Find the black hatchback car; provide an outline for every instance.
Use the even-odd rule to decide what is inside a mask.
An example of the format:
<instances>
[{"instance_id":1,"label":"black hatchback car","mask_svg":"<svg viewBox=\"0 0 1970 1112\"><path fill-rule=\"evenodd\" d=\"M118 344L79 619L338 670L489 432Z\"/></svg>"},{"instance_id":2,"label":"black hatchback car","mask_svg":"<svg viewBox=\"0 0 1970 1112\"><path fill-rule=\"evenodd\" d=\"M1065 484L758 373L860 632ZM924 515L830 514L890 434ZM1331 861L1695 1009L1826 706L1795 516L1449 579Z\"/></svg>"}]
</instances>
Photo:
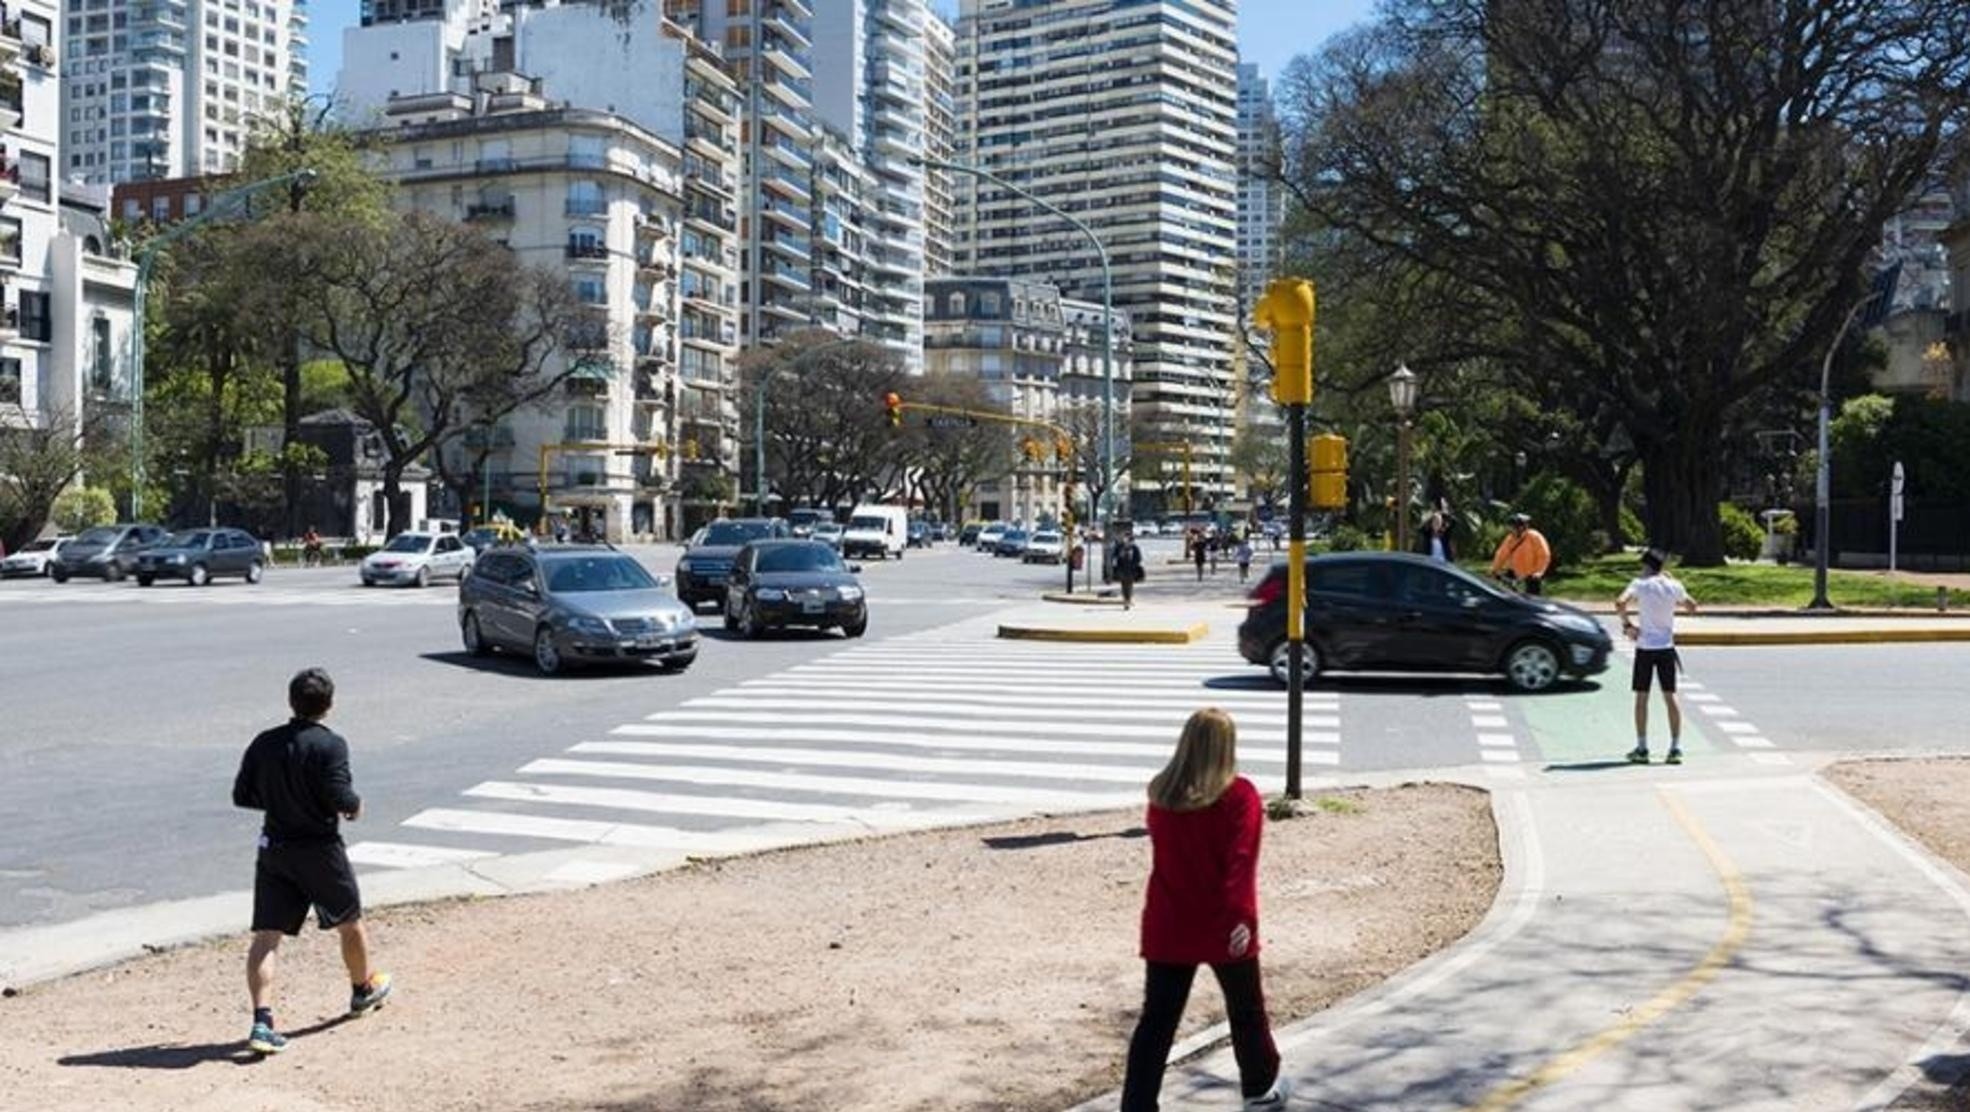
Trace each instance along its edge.
<instances>
[{"instance_id":1,"label":"black hatchback car","mask_svg":"<svg viewBox=\"0 0 1970 1112\"><path fill-rule=\"evenodd\" d=\"M707 525L686 549L675 568L676 595L687 606L694 608L704 603L724 600L728 573L739 550L750 542L790 536L789 526L780 519L758 518L719 519Z\"/></svg>"},{"instance_id":2,"label":"black hatchback car","mask_svg":"<svg viewBox=\"0 0 1970 1112\"><path fill-rule=\"evenodd\" d=\"M791 627L838 628L848 637L861 637L867 628L868 614L863 590L855 575L857 566L844 563L833 547L821 541L791 539L754 542L743 547L734 560L726 587L724 626L751 639L770 629Z\"/></svg>"},{"instance_id":3,"label":"black hatchback car","mask_svg":"<svg viewBox=\"0 0 1970 1112\"><path fill-rule=\"evenodd\" d=\"M1613 644L1606 628L1573 606L1507 592L1454 566L1407 554L1366 553L1319 556L1307 561L1305 673L1308 681L1327 671L1374 671L1502 674L1516 690L1542 691L1567 676L1580 677L1605 671ZM1281 684L1289 679L1286 634L1286 566L1278 563L1251 593L1249 615L1239 629L1239 649L1245 660L1266 666Z\"/></svg>"},{"instance_id":4,"label":"black hatchback car","mask_svg":"<svg viewBox=\"0 0 1970 1112\"><path fill-rule=\"evenodd\" d=\"M192 587L204 586L217 577L237 576L249 583L260 583L264 573L265 561L261 543L243 530L227 528L207 528L182 531L143 550L138 554L134 575L140 586L149 587L159 578L181 579Z\"/></svg>"}]
</instances>

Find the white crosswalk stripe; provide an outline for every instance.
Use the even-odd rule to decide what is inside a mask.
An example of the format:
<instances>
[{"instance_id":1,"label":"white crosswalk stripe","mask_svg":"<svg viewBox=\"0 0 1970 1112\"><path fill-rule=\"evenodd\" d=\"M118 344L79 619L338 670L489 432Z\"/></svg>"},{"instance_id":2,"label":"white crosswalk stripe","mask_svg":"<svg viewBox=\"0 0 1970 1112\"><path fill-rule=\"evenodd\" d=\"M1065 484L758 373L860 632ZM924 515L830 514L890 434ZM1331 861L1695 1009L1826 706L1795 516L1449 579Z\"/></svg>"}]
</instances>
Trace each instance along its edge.
<instances>
[{"instance_id":1,"label":"white crosswalk stripe","mask_svg":"<svg viewBox=\"0 0 1970 1112\"><path fill-rule=\"evenodd\" d=\"M1141 805L1147 782L1169 758L1184 721L1200 706L1219 705L1238 721L1240 765L1265 792L1281 788L1285 771L1285 696L1222 640L1184 646L1053 645L992 640L990 624L976 619L940 630L851 648L695 697L524 764L511 775L465 787L458 805L421 810L402 825L425 839L355 844L351 858L368 867L414 867L577 844L646 847L700 854L736 852L839 834L843 829L899 830L1034 813ZM1302 761L1311 770L1340 765L1344 700L1332 691L1308 692L1302 714Z\"/></svg>"},{"instance_id":2,"label":"white crosswalk stripe","mask_svg":"<svg viewBox=\"0 0 1970 1112\"><path fill-rule=\"evenodd\" d=\"M447 584L431 589L389 588L365 589L358 587L284 588L227 583L200 589L161 584L148 589L132 584L111 587L89 586L74 590L55 585L43 590L0 590L0 607L14 603L27 604L137 605L154 606L304 606L327 607L410 606L455 606L457 597Z\"/></svg>"}]
</instances>

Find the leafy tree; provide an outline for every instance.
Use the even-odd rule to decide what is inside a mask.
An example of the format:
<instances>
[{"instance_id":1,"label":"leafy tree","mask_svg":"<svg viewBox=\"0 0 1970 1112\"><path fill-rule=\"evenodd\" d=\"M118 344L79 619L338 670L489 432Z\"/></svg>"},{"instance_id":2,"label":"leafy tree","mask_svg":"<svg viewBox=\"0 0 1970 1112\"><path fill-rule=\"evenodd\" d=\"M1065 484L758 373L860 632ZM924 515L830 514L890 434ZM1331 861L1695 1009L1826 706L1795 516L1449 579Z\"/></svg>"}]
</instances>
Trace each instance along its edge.
<instances>
[{"instance_id":1,"label":"leafy tree","mask_svg":"<svg viewBox=\"0 0 1970 1112\"><path fill-rule=\"evenodd\" d=\"M882 398L889 392L908 392L908 380L899 356L885 347L859 340L844 340L819 329L795 332L771 347L754 349L739 358L742 412L752 415L761 389L765 392L765 439L769 482L787 505L804 504L832 507L857 501L870 491L883 489L893 478L899 434L888 426Z\"/></svg>"},{"instance_id":2,"label":"leafy tree","mask_svg":"<svg viewBox=\"0 0 1970 1112\"><path fill-rule=\"evenodd\" d=\"M1762 390L1817 363L1866 287L1865 265L1883 224L1925 180L1946 140L1970 121L1970 7L1948 0L1826 4L1792 0L1694 6L1665 0L1393 0L1381 22L1292 67L1284 83L1289 187L1318 225L1346 233L1378 258L1427 280L1442 295L1436 311L1466 321L1472 347L1503 360L1521 385L1546 380L1576 413L1617 412L1642 462L1651 537L1701 566L1723 559L1719 505L1725 435L1734 412Z\"/></svg>"},{"instance_id":3,"label":"leafy tree","mask_svg":"<svg viewBox=\"0 0 1970 1112\"><path fill-rule=\"evenodd\" d=\"M1245 481L1255 501L1268 505L1283 501L1287 483L1289 446L1283 437L1258 430L1249 424L1238 429L1231 448L1230 461L1236 475Z\"/></svg>"},{"instance_id":4,"label":"leafy tree","mask_svg":"<svg viewBox=\"0 0 1970 1112\"><path fill-rule=\"evenodd\" d=\"M39 534L50 518L58 498L82 472L87 459L88 438L70 413L58 410L45 414L45 420L37 425L33 416L17 403L0 408L0 539L11 552Z\"/></svg>"},{"instance_id":5,"label":"leafy tree","mask_svg":"<svg viewBox=\"0 0 1970 1112\"><path fill-rule=\"evenodd\" d=\"M472 227L417 212L367 225L305 214L295 219L289 253L314 299L302 321L306 341L339 360L347 373L352 409L374 427L384 447L383 478L392 534L409 526L400 495L404 470L421 459L435 458L476 423L496 420L552 394L573 370L572 360L558 359L565 343L592 322L575 302L563 275L519 265L510 250Z\"/></svg>"},{"instance_id":6,"label":"leafy tree","mask_svg":"<svg viewBox=\"0 0 1970 1112\"><path fill-rule=\"evenodd\" d=\"M1015 466L1015 440L1024 433L1007 424L985 420L963 427L934 427L931 419L911 417L895 444L893 462L927 508L933 508L946 520L959 521L967 494L979 483L1008 476ZM908 383L906 400L1002 415L1007 411L993 401L983 381L970 375L929 374Z\"/></svg>"},{"instance_id":7,"label":"leafy tree","mask_svg":"<svg viewBox=\"0 0 1970 1112\"><path fill-rule=\"evenodd\" d=\"M116 518L116 506L109 492L99 487L70 487L55 498L50 518L63 533L75 534L89 528L112 523Z\"/></svg>"}]
</instances>

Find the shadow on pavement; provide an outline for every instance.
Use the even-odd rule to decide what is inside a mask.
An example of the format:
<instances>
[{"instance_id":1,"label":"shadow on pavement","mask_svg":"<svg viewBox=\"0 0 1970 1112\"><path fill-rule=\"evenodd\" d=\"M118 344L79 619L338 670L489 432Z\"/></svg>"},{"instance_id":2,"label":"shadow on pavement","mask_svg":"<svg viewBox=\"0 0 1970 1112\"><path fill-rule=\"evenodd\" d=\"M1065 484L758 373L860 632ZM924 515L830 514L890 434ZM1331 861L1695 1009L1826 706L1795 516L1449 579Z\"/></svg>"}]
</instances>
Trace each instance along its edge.
<instances>
[{"instance_id":1,"label":"shadow on pavement","mask_svg":"<svg viewBox=\"0 0 1970 1112\"><path fill-rule=\"evenodd\" d=\"M851 640L836 631L794 627L769 629L753 640L769 641L818 642L822 641ZM699 628L700 636L706 640L737 643L743 643L749 640L737 631L728 631L719 626L711 626L701 624Z\"/></svg>"},{"instance_id":2,"label":"shadow on pavement","mask_svg":"<svg viewBox=\"0 0 1970 1112\"><path fill-rule=\"evenodd\" d=\"M191 1044L153 1044L61 1057L56 1064L67 1067L95 1067L150 1070L185 1070L210 1062L227 1062L237 1065L251 1065L268 1057L247 1049L244 1039L221 1043ZM290 1041L304 1038L327 1031L348 1022L351 1016L340 1014L300 1029L284 1032Z\"/></svg>"},{"instance_id":3,"label":"shadow on pavement","mask_svg":"<svg viewBox=\"0 0 1970 1112\"><path fill-rule=\"evenodd\" d=\"M542 675L524 655L504 651L481 657L475 657L461 650L419 653L421 659L464 669L515 677L560 681L589 679L598 680L645 674L666 674L667 670L657 665L633 660L570 664L551 677Z\"/></svg>"},{"instance_id":4,"label":"shadow on pavement","mask_svg":"<svg viewBox=\"0 0 1970 1112\"><path fill-rule=\"evenodd\" d=\"M1543 698L1598 691L1602 685L1593 680L1563 681L1542 692L1520 692L1511 690L1504 680L1472 675L1435 676L1377 673L1345 674L1322 673L1316 682L1305 690L1311 693L1328 692L1376 696L1464 697L1474 695ZM1284 694L1284 688L1263 671L1205 679L1203 686L1212 690L1274 692Z\"/></svg>"},{"instance_id":5,"label":"shadow on pavement","mask_svg":"<svg viewBox=\"0 0 1970 1112\"><path fill-rule=\"evenodd\" d=\"M995 837L983 838L982 842L987 848L997 850L1023 850L1062 844L1068 844L1112 838L1121 839L1139 839L1147 836L1148 832L1145 827L1132 827L1110 833L1086 835L1071 831L1063 831L1034 835Z\"/></svg>"},{"instance_id":6,"label":"shadow on pavement","mask_svg":"<svg viewBox=\"0 0 1970 1112\"><path fill-rule=\"evenodd\" d=\"M1546 764L1542 771L1553 772L1589 772L1645 766L1631 764L1624 758L1608 759L1582 762Z\"/></svg>"}]
</instances>

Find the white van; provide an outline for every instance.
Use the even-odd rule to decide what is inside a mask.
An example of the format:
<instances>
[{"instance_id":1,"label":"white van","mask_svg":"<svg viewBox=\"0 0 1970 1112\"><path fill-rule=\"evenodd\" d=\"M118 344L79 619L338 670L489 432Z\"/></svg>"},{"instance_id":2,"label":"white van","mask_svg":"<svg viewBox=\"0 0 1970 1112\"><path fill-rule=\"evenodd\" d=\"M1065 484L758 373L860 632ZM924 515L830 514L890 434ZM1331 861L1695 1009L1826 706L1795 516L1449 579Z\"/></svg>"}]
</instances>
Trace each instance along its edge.
<instances>
[{"instance_id":1,"label":"white van","mask_svg":"<svg viewBox=\"0 0 1970 1112\"><path fill-rule=\"evenodd\" d=\"M841 540L841 550L844 558L873 557L878 559L903 558L907 543L907 511L904 507L865 504L854 507Z\"/></svg>"}]
</instances>

